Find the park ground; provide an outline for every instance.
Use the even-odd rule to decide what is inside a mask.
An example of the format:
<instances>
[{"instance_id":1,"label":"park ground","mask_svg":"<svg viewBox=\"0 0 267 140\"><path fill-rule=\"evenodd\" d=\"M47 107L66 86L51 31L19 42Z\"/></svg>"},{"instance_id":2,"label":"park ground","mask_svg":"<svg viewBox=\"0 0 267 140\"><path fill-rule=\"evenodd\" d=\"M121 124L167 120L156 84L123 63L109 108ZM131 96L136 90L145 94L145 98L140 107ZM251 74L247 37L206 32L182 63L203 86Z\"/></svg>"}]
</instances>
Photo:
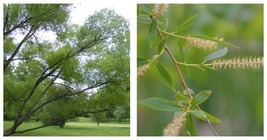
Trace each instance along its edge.
<instances>
[{"instance_id":1,"label":"park ground","mask_svg":"<svg viewBox=\"0 0 267 140\"><path fill-rule=\"evenodd\" d=\"M66 123L64 128L60 128L59 126L50 126L43 128L23 133L19 133L13 135L15 136L129 136L130 134L130 121L117 122L117 121L100 122L100 124L98 127L96 122L89 119L78 119L80 120L70 121ZM18 128L18 130L22 130L31 128L39 126L41 126L40 122L33 121L29 121L24 123ZM14 123L11 121L4 121L4 127L5 129L11 126Z\"/></svg>"}]
</instances>

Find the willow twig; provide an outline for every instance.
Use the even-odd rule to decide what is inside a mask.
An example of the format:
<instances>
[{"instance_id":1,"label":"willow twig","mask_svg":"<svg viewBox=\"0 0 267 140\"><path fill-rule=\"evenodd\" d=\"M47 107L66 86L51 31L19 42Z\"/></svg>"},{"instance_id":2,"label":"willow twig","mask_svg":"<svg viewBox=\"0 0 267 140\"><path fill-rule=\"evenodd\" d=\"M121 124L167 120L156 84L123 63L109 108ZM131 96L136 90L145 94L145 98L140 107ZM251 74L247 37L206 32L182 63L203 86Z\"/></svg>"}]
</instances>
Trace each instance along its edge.
<instances>
[{"instance_id":1,"label":"willow twig","mask_svg":"<svg viewBox=\"0 0 267 140\"><path fill-rule=\"evenodd\" d=\"M185 81L178 65L179 63L175 58L168 47L167 44L164 44L164 47L165 49L168 53L174 63L176 67L177 72L180 79L187 92L188 93L190 98L192 99L193 97L189 90L189 89ZM213 132L216 136L219 136L215 129L213 127L210 121L206 118L205 119L206 121ZM158 26L157 28L157 31L161 39L163 39L162 32L161 34L161 30ZM200 111L201 109L197 104L196 106Z\"/></svg>"}]
</instances>

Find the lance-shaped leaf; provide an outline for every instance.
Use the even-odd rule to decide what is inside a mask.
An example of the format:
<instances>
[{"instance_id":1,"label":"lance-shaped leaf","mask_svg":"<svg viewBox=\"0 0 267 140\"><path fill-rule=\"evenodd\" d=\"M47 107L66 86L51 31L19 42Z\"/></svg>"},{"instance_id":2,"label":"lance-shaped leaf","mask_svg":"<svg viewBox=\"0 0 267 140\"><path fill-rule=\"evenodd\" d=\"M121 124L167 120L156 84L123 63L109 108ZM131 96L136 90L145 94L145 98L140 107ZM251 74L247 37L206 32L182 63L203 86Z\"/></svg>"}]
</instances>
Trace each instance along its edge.
<instances>
[{"instance_id":1,"label":"lance-shaped leaf","mask_svg":"<svg viewBox=\"0 0 267 140\"><path fill-rule=\"evenodd\" d=\"M181 111L183 110L181 106L179 106L177 102L170 101L162 98L156 97L151 97L153 98L149 98L144 100L139 101L138 104L145 107L156 110L161 111L167 111L172 112Z\"/></svg>"},{"instance_id":2,"label":"lance-shaped leaf","mask_svg":"<svg viewBox=\"0 0 267 140\"><path fill-rule=\"evenodd\" d=\"M221 123L220 119L202 110L190 110L189 113L195 117L201 120L206 121L207 118L210 122L217 123Z\"/></svg>"},{"instance_id":3,"label":"lance-shaped leaf","mask_svg":"<svg viewBox=\"0 0 267 140\"><path fill-rule=\"evenodd\" d=\"M152 46L157 36L157 20L155 19L154 18L150 24L149 29L149 34L150 48Z\"/></svg>"},{"instance_id":4,"label":"lance-shaped leaf","mask_svg":"<svg viewBox=\"0 0 267 140\"><path fill-rule=\"evenodd\" d=\"M190 99L178 91L177 91L176 95L176 99L179 101L186 103L189 103L190 101Z\"/></svg>"},{"instance_id":5,"label":"lance-shaped leaf","mask_svg":"<svg viewBox=\"0 0 267 140\"><path fill-rule=\"evenodd\" d=\"M149 62L149 60L147 58L141 57L138 56L137 59L137 64L139 65L143 65Z\"/></svg>"},{"instance_id":6,"label":"lance-shaped leaf","mask_svg":"<svg viewBox=\"0 0 267 140\"><path fill-rule=\"evenodd\" d=\"M197 134L196 127L192 117L189 113L187 116L187 117L185 125L185 135L190 136L196 136Z\"/></svg>"},{"instance_id":7,"label":"lance-shaped leaf","mask_svg":"<svg viewBox=\"0 0 267 140\"><path fill-rule=\"evenodd\" d=\"M173 81L169 73L163 65L158 62L157 63L157 69L159 73L163 79L168 85L171 89L175 91L175 90L174 86Z\"/></svg>"},{"instance_id":8,"label":"lance-shaped leaf","mask_svg":"<svg viewBox=\"0 0 267 140\"><path fill-rule=\"evenodd\" d=\"M189 88L188 87L188 91L189 91L191 95L195 94L193 90ZM188 96L189 94L186 89L183 91L184 96L185 95Z\"/></svg>"},{"instance_id":9,"label":"lance-shaped leaf","mask_svg":"<svg viewBox=\"0 0 267 140\"><path fill-rule=\"evenodd\" d=\"M209 55L205 57L203 63L205 63L207 61L221 57L225 55L226 53L227 55L228 49L226 46L225 48L218 50Z\"/></svg>"},{"instance_id":10,"label":"lance-shaped leaf","mask_svg":"<svg viewBox=\"0 0 267 140\"><path fill-rule=\"evenodd\" d=\"M145 13L150 14L148 15L152 14L152 8L145 4L138 4L138 8L140 9Z\"/></svg>"},{"instance_id":11,"label":"lance-shaped leaf","mask_svg":"<svg viewBox=\"0 0 267 140\"><path fill-rule=\"evenodd\" d=\"M207 117L205 113L206 112L204 112L201 110L190 110L189 113L195 117L202 120L205 120Z\"/></svg>"},{"instance_id":12,"label":"lance-shaped leaf","mask_svg":"<svg viewBox=\"0 0 267 140\"><path fill-rule=\"evenodd\" d=\"M206 115L207 118L210 122L221 123L220 119L204 111L203 111Z\"/></svg>"},{"instance_id":13,"label":"lance-shaped leaf","mask_svg":"<svg viewBox=\"0 0 267 140\"><path fill-rule=\"evenodd\" d=\"M164 46L166 42L165 40L167 39L165 38L161 40L158 46L158 53L160 54L164 48Z\"/></svg>"},{"instance_id":14,"label":"lance-shaped leaf","mask_svg":"<svg viewBox=\"0 0 267 140\"><path fill-rule=\"evenodd\" d=\"M152 21L150 16L146 14L139 14L137 17L139 21L144 22L142 23L150 24Z\"/></svg>"},{"instance_id":15,"label":"lance-shaped leaf","mask_svg":"<svg viewBox=\"0 0 267 140\"><path fill-rule=\"evenodd\" d=\"M195 20L197 16L197 14L195 15L184 22L179 26L176 28L174 33L180 32L187 29L188 28L192 25Z\"/></svg>"},{"instance_id":16,"label":"lance-shaped leaf","mask_svg":"<svg viewBox=\"0 0 267 140\"><path fill-rule=\"evenodd\" d=\"M195 98L192 99L191 105L194 106L202 103L210 96L211 92L210 90L206 90L202 91L200 93L196 94L197 95L193 97Z\"/></svg>"}]
</instances>

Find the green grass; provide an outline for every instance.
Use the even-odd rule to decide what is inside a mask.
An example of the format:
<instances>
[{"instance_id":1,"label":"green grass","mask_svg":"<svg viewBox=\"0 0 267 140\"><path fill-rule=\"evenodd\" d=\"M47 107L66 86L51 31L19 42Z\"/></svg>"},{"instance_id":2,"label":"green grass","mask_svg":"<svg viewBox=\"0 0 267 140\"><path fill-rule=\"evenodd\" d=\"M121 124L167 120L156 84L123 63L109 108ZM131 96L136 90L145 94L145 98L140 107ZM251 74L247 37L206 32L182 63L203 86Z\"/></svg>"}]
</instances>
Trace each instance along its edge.
<instances>
[{"instance_id":1,"label":"green grass","mask_svg":"<svg viewBox=\"0 0 267 140\"><path fill-rule=\"evenodd\" d=\"M98 126L97 127L96 122L90 121L74 121L70 122L66 122L65 128L59 128L59 126L50 126L43 128L23 133L19 133L13 135L15 136L129 136L130 134L130 123L128 122L120 122L122 123L116 122L103 122ZM41 126L41 123L37 122L30 121L22 124L17 130L22 130L39 126ZM4 127L5 129L11 126L14 123L11 121L4 121Z\"/></svg>"}]
</instances>

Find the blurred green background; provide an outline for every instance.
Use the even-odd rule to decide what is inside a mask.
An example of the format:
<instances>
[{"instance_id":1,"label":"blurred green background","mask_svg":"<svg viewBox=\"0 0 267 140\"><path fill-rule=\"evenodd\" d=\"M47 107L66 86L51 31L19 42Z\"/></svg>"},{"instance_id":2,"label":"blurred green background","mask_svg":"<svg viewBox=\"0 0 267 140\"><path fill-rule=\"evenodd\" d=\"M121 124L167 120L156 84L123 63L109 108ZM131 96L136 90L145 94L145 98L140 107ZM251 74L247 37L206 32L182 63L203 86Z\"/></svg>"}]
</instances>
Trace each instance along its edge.
<instances>
[{"instance_id":1,"label":"blurred green background","mask_svg":"<svg viewBox=\"0 0 267 140\"><path fill-rule=\"evenodd\" d=\"M202 109L221 119L222 124L213 124L219 135L234 136L263 136L263 70L215 70L217 71L208 70L205 72L199 69L190 67L180 66L183 75L189 87L197 93L203 90L210 89L212 93L208 100L200 105ZM169 5L168 11L160 18L163 23L167 17L169 23L167 31L171 32L184 21L198 13L198 17L190 28L179 35L204 35L206 36L224 38L225 41L240 47L240 49L228 47L229 53L223 57L225 59L234 57L255 56L263 56L263 5L241 4L208 4L204 5L196 4L187 4L183 5ZM175 100L175 95L166 85L158 73L154 64L145 75L139 79L137 84L138 100L154 97L159 97L171 100ZM139 136L160 136L164 127L173 119L173 113L138 109L138 128L137 132ZM138 56L150 58L157 53L157 48L158 40L152 48L149 47L148 30L149 25L138 21L137 42ZM170 58L165 52L159 61L169 70L177 88L179 91L182 87L174 66ZM186 55L188 63L201 63L203 59L206 55L212 53L209 51L203 51L198 49L190 48ZM185 61L181 54L178 45L178 40L171 37L166 41L178 61ZM214 135L205 121L194 120L197 126L198 135ZM183 51L189 49L184 46ZM221 45L218 47L222 48L225 46Z\"/></svg>"}]
</instances>

